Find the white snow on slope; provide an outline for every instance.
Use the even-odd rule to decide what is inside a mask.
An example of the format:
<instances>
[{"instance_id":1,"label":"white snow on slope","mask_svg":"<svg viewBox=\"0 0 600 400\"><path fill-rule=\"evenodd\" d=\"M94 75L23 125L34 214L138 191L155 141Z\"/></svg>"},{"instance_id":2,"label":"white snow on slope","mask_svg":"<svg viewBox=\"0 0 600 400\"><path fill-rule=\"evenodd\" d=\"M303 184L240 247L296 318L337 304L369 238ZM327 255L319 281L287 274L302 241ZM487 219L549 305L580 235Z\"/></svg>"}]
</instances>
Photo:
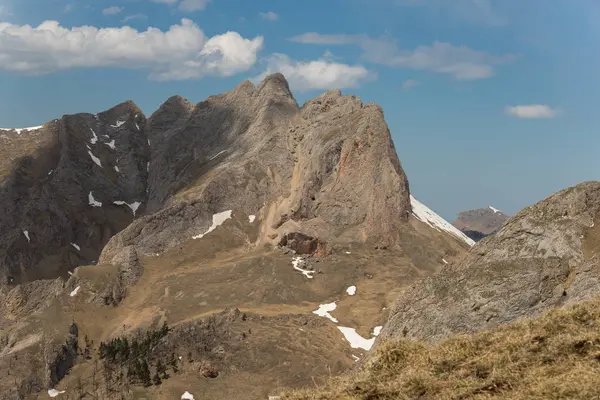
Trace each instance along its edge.
<instances>
[{"instance_id":1,"label":"white snow on slope","mask_svg":"<svg viewBox=\"0 0 600 400\"><path fill-rule=\"evenodd\" d=\"M491 209L494 213L501 213L501 211L500 210L495 208L491 206L488 206L490 210Z\"/></svg>"},{"instance_id":2,"label":"white snow on slope","mask_svg":"<svg viewBox=\"0 0 600 400\"><path fill-rule=\"evenodd\" d=\"M199 239L203 237L214 230L219 226L223 224L226 220L230 219L232 214L232 210L228 210L213 215L212 220L212 224L208 229L207 231L201 234L191 237L194 239Z\"/></svg>"},{"instance_id":3,"label":"white snow on slope","mask_svg":"<svg viewBox=\"0 0 600 400\"><path fill-rule=\"evenodd\" d=\"M49 397L53 397L52 398L56 397L60 394L62 394L66 392L64 391L59 391L55 389L48 389L48 393Z\"/></svg>"},{"instance_id":4,"label":"white snow on slope","mask_svg":"<svg viewBox=\"0 0 600 400\"><path fill-rule=\"evenodd\" d=\"M23 233L26 238L27 238L28 242L31 242L29 234L30 233L26 230L24 230Z\"/></svg>"},{"instance_id":5,"label":"white snow on slope","mask_svg":"<svg viewBox=\"0 0 600 400\"><path fill-rule=\"evenodd\" d=\"M98 140L98 137L92 128L90 128L90 129L92 133L92 139L90 140L91 144L96 144Z\"/></svg>"},{"instance_id":6,"label":"white snow on slope","mask_svg":"<svg viewBox=\"0 0 600 400\"><path fill-rule=\"evenodd\" d=\"M98 201L95 200L93 196L92 191L90 191L88 196L89 204L90 205L93 207L102 207L102 203Z\"/></svg>"},{"instance_id":7,"label":"white snow on slope","mask_svg":"<svg viewBox=\"0 0 600 400\"><path fill-rule=\"evenodd\" d=\"M118 120L116 121L116 125L109 125L114 128L118 128L123 125L126 121L122 121Z\"/></svg>"},{"instance_id":8,"label":"white snow on slope","mask_svg":"<svg viewBox=\"0 0 600 400\"><path fill-rule=\"evenodd\" d=\"M123 201L114 201L113 204L118 205L127 205L132 211L134 216L135 216L138 209L141 204L141 202L136 202L129 204Z\"/></svg>"},{"instance_id":9,"label":"white snow on slope","mask_svg":"<svg viewBox=\"0 0 600 400\"><path fill-rule=\"evenodd\" d=\"M139 131L140 129L137 123L134 122L137 130Z\"/></svg>"},{"instance_id":10,"label":"white snow on slope","mask_svg":"<svg viewBox=\"0 0 600 400\"><path fill-rule=\"evenodd\" d=\"M249 215L248 220L249 218L249 223L253 223L255 221L256 217L255 215Z\"/></svg>"},{"instance_id":11,"label":"white snow on slope","mask_svg":"<svg viewBox=\"0 0 600 400\"><path fill-rule=\"evenodd\" d=\"M474 246L475 242L463 233L420 202L411 195L410 197L412 210L415 217L438 231L445 231L462 240L470 246Z\"/></svg>"},{"instance_id":12,"label":"white snow on slope","mask_svg":"<svg viewBox=\"0 0 600 400\"><path fill-rule=\"evenodd\" d=\"M181 400L194 400L194 396L190 393L186 391L181 397Z\"/></svg>"},{"instance_id":13,"label":"white snow on slope","mask_svg":"<svg viewBox=\"0 0 600 400\"><path fill-rule=\"evenodd\" d=\"M218 157L220 155L226 152L228 150L223 150L221 151L210 158L209 157L209 161L214 159Z\"/></svg>"},{"instance_id":14,"label":"white snow on slope","mask_svg":"<svg viewBox=\"0 0 600 400\"><path fill-rule=\"evenodd\" d=\"M33 126L35 127L19 128L0 128L0 130L5 130L12 131L12 130L16 131L17 134L19 134L23 131L30 131L37 130L43 127L44 126Z\"/></svg>"},{"instance_id":15,"label":"white snow on slope","mask_svg":"<svg viewBox=\"0 0 600 400\"><path fill-rule=\"evenodd\" d=\"M78 244L72 243L71 242L71 246L72 246L79 251L81 250L80 246L76 245Z\"/></svg>"},{"instance_id":16,"label":"white snow on slope","mask_svg":"<svg viewBox=\"0 0 600 400\"><path fill-rule=\"evenodd\" d=\"M376 326L373 330L373 336L377 337L380 334L383 327L384 326Z\"/></svg>"},{"instance_id":17,"label":"white snow on slope","mask_svg":"<svg viewBox=\"0 0 600 400\"><path fill-rule=\"evenodd\" d=\"M345 338L350 344L351 348L360 348L366 350L370 350L374 343L375 337L370 339L366 339L359 335L354 328L342 327L337 327L341 331Z\"/></svg>"},{"instance_id":18,"label":"white snow on slope","mask_svg":"<svg viewBox=\"0 0 600 400\"><path fill-rule=\"evenodd\" d=\"M116 172L120 172L119 167L115 165L114 168L114 169Z\"/></svg>"},{"instance_id":19,"label":"white snow on slope","mask_svg":"<svg viewBox=\"0 0 600 400\"><path fill-rule=\"evenodd\" d=\"M333 303L324 304L320 304L318 309L314 311L313 310L313 314L319 315L319 316L328 318L329 319L334 323L338 323L338 320L328 313L334 310L335 310L337 306L335 302L331 302Z\"/></svg>"},{"instance_id":20,"label":"white snow on slope","mask_svg":"<svg viewBox=\"0 0 600 400\"><path fill-rule=\"evenodd\" d=\"M356 294L356 285L355 287L354 285L347 288L346 291L348 295L353 296Z\"/></svg>"},{"instance_id":21,"label":"white snow on slope","mask_svg":"<svg viewBox=\"0 0 600 400\"><path fill-rule=\"evenodd\" d=\"M49 176L50 175L54 172L54 170L50 170L47 175Z\"/></svg>"},{"instance_id":22,"label":"white snow on slope","mask_svg":"<svg viewBox=\"0 0 600 400\"><path fill-rule=\"evenodd\" d=\"M309 270L305 270L299 266L304 265L304 260L300 257L296 257L292 259L292 264L294 269L301 272L303 275L310 279L312 279L315 272L316 271Z\"/></svg>"},{"instance_id":23,"label":"white snow on slope","mask_svg":"<svg viewBox=\"0 0 600 400\"><path fill-rule=\"evenodd\" d=\"M115 142L114 138L111 142L103 143L106 145L112 149L112 150L116 150Z\"/></svg>"},{"instance_id":24,"label":"white snow on slope","mask_svg":"<svg viewBox=\"0 0 600 400\"><path fill-rule=\"evenodd\" d=\"M78 286L71 292L70 293L70 297L75 297L73 296L77 295L78 292L80 288L80 286Z\"/></svg>"},{"instance_id":25,"label":"white snow on slope","mask_svg":"<svg viewBox=\"0 0 600 400\"><path fill-rule=\"evenodd\" d=\"M102 167L101 160L94 155L91 151L88 151L88 153L90 156L93 162L97 164L100 167Z\"/></svg>"}]
</instances>

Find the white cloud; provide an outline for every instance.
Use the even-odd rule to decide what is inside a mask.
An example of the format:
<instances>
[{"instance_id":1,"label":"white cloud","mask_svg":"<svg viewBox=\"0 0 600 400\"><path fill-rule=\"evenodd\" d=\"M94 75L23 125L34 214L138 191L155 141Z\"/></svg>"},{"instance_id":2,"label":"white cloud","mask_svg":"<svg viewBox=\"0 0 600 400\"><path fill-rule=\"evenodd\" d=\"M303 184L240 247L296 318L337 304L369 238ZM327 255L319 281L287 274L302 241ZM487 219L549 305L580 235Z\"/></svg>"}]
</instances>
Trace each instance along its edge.
<instances>
[{"instance_id":1,"label":"white cloud","mask_svg":"<svg viewBox=\"0 0 600 400\"><path fill-rule=\"evenodd\" d=\"M430 9L436 17L457 19L471 23L483 25L496 26L503 26L508 23L507 14L512 5L507 3L516 3L505 0L454 0L450 1L446 0L392 0L394 4L402 6L421 6Z\"/></svg>"},{"instance_id":2,"label":"white cloud","mask_svg":"<svg viewBox=\"0 0 600 400\"><path fill-rule=\"evenodd\" d=\"M182 0L179 4L179 9L183 11L189 12L200 11L204 10L208 4L211 0Z\"/></svg>"},{"instance_id":3,"label":"white cloud","mask_svg":"<svg viewBox=\"0 0 600 400\"><path fill-rule=\"evenodd\" d=\"M102 10L102 13L105 15L114 15L119 13L123 11L125 9L122 7L116 6L112 6Z\"/></svg>"},{"instance_id":4,"label":"white cloud","mask_svg":"<svg viewBox=\"0 0 600 400\"><path fill-rule=\"evenodd\" d=\"M147 15L139 13L138 14L128 15L124 17L122 21L125 22L137 19L146 19L147 17Z\"/></svg>"},{"instance_id":5,"label":"white cloud","mask_svg":"<svg viewBox=\"0 0 600 400\"><path fill-rule=\"evenodd\" d=\"M111 67L149 70L151 78L164 80L200 78L206 75L227 76L247 70L256 62L258 53L262 47L263 38L245 39L235 32L229 32L208 39L201 29L189 19L182 19L180 24L174 25L165 31L150 27L145 31L138 31L128 26L117 28L98 28L90 26L67 28L60 26L57 21L45 21L37 27L0 23L0 69L29 74L41 74L73 68Z\"/></svg>"},{"instance_id":6,"label":"white cloud","mask_svg":"<svg viewBox=\"0 0 600 400\"><path fill-rule=\"evenodd\" d=\"M277 72L281 72L286 78L292 90L299 91L298 92L318 89L323 90L333 89L352 88L358 87L362 83L376 78L376 75L360 65L352 66L345 64L337 63L322 59L305 62L296 61L291 59L286 55L277 53L270 56L266 59L267 65L267 70L253 80L258 82L268 75Z\"/></svg>"},{"instance_id":7,"label":"white cloud","mask_svg":"<svg viewBox=\"0 0 600 400\"><path fill-rule=\"evenodd\" d=\"M74 4L70 3L69 3L65 5L63 9L63 13L68 13L72 11L74 7Z\"/></svg>"},{"instance_id":8,"label":"white cloud","mask_svg":"<svg viewBox=\"0 0 600 400\"><path fill-rule=\"evenodd\" d=\"M504 109L506 114L514 117L525 119L543 119L554 118L560 115L561 111L558 109L554 109L547 105L533 104L535 105L526 105L508 106Z\"/></svg>"},{"instance_id":9,"label":"white cloud","mask_svg":"<svg viewBox=\"0 0 600 400\"><path fill-rule=\"evenodd\" d=\"M365 35L349 35L343 34L325 35L312 32L293 37L289 40L301 43L323 45L357 45L364 51L362 57L370 62L398 68L406 68L418 70L426 70L451 75L458 80L475 80L488 78L494 75L494 65L511 62L517 57L513 55L495 56L486 52L474 50L466 46L456 46L452 44L438 41L429 46L419 46L412 50L400 49L395 42L386 38L373 39Z\"/></svg>"},{"instance_id":10,"label":"white cloud","mask_svg":"<svg viewBox=\"0 0 600 400\"><path fill-rule=\"evenodd\" d=\"M251 39L245 39L239 33L230 31L224 34L215 36L208 40L196 57L175 65L171 65L168 70L155 73L150 76L157 80L181 80L199 78L205 75L227 76L231 76L249 69L256 63L258 52L263 48L263 37L258 37Z\"/></svg>"},{"instance_id":11,"label":"white cloud","mask_svg":"<svg viewBox=\"0 0 600 400\"><path fill-rule=\"evenodd\" d=\"M269 21L275 21L279 19L279 15L274 12L270 11L268 12L260 12L259 14L261 17L262 18Z\"/></svg>"},{"instance_id":12,"label":"white cloud","mask_svg":"<svg viewBox=\"0 0 600 400\"><path fill-rule=\"evenodd\" d=\"M420 85L421 83L418 81L412 79L408 79L402 83L402 88L406 90L413 88Z\"/></svg>"},{"instance_id":13,"label":"white cloud","mask_svg":"<svg viewBox=\"0 0 600 400\"><path fill-rule=\"evenodd\" d=\"M204 10L207 6L212 0L180 0L182 1L176 0L151 0L152 2L166 4L172 6L178 4L179 10L186 12L191 12L200 11Z\"/></svg>"}]
</instances>

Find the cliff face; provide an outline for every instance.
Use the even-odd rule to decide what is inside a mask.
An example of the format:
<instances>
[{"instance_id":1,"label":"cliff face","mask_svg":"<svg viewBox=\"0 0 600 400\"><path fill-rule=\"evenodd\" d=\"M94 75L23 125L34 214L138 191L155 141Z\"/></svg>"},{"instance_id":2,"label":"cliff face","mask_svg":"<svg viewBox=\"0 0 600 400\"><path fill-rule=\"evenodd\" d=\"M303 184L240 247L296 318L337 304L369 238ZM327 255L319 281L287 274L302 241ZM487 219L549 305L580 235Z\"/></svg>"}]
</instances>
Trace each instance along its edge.
<instances>
[{"instance_id":1,"label":"cliff face","mask_svg":"<svg viewBox=\"0 0 600 400\"><path fill-rule=\"evenodd\" d=\"M600 215L600 182L587 182L564 190L534 205L523 210L506 222L499 232L483 240L473 247L464 259L456 265L449 265L433 276L415 284L400 296L382 333L381 338L399 336L431 340L437 340L455 333L471 332L504 323L518 318L536 315L545 310L587 299L600 291L599 270L597 255L600 243L597 225Z\"/></svg>"},{"instance_id":2,"label":"cliff face","mask_svg":"<svg viewBox=\"0 0 600 400\"><path fill-rule=\"evenodd\" d=\"M112 236L127 226L134 218L133 209L116 203L137 204L137 212L144 210L146 173L145 166L148 151L143 128L145 119L134 103L126 102L98 115L80 114L62 117L32 131L1 131L0 168L2 183L0 191L0 285L25 283L41 279L50 279L67 276L67 272L77 266L97 260L103 247Z\"/></svg>"}]
</instances>

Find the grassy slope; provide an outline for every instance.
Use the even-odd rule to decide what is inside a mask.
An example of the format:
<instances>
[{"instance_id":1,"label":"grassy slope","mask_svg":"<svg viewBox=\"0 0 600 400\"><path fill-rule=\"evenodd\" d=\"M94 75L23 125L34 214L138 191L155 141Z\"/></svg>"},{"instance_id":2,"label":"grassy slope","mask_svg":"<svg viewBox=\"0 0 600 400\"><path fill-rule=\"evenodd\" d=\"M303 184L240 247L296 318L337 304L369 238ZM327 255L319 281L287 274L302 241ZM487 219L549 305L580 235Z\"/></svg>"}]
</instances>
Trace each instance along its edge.
<instances>
[{"instance_id":1,"label":"grassy slope","mask_svg":"<svg viewBox=\"0 0 600 400\"><path fill-rule=\"evenodd\" d=\"M433 344L404 340L382 343L377 347L371 358L360 371L330 380L326 386L313 389L287 392L282 397L287 400L367 399L371 400L402 399L578 399L600 399L600 297L566 309L554 310L535 319L518 321L489 331L476 334L453 337L438 344Z\"/></svg>"}]
</instances>

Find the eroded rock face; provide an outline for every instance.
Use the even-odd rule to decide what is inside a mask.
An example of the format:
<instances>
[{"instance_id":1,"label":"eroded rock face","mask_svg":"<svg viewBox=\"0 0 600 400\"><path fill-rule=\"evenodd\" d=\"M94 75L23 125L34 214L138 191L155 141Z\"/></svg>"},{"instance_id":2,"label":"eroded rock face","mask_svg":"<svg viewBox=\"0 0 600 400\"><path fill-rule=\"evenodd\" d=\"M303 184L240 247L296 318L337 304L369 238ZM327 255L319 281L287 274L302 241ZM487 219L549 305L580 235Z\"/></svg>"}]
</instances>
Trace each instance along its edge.
<instances>
[{"instance_id":1,"label":"eroded rock face","mask_svg":"<svg viewBox=\"0 0 600 400\"><path fill-rule=\"evenodd\" d=\"M470 332L497 325L522 317L532 316L550 308L572 303L588 298L600 292L600 266L596 256L600 248L600 231L596 226L600 219L600 182L586 182L557 193L531 207L526 208L510 219L499 232L479 242L458 265L445 267L437 274L415 284L400 296L382 333L381 338L400 336L430 340L438 340L451 334Z\"/></svg>"},{"instance_id":2,"label":"eroded rock face","mask_svg":"<svg viewBox=\"0 0 600 400\"><path fill-rule=\"evenodd\" d=\"M147 143L143 130L145 119L140 110L131 102L126 102L98 115L87 114L67 115L30 132L1 131L4 146L0 146L2 181L0 188L0 285L25 283L41 279L65 278L67 272L77 266L97 260L103 247L112 236L127 226L134 218L130 204L139 203L136 212L142 212L145 203Z\"/></svg>"},{"instance_id":3,"label":"eroded rock face","mask_svg":"<svg viewBox=\"0 0 600 400\"><path fill-rule=\"evenodd\" d=\"M111 263L126 248L132 246L141 254L155 254L176 246L209 229L214 215L229 210L242 215L257 215L261 226L257 244L278 244L286 234L297 233L315 238L324 243L372 242L382 246L398 246L401 242L398 230L407 229L410 210L408 183L399 161L380 107L373 104L365 105L355 96L342 96L339 91L328 92L308 102L300 109L290 91L286 80L280 73L268 77L257 87L246 81L231 91L194 105L179 97L172 97L150 117L148 123L151 157L149 168L149 210L155 212L133 222L126 230L114 237L104 251L100 261Z\"/></svg>"}]
</instances>

